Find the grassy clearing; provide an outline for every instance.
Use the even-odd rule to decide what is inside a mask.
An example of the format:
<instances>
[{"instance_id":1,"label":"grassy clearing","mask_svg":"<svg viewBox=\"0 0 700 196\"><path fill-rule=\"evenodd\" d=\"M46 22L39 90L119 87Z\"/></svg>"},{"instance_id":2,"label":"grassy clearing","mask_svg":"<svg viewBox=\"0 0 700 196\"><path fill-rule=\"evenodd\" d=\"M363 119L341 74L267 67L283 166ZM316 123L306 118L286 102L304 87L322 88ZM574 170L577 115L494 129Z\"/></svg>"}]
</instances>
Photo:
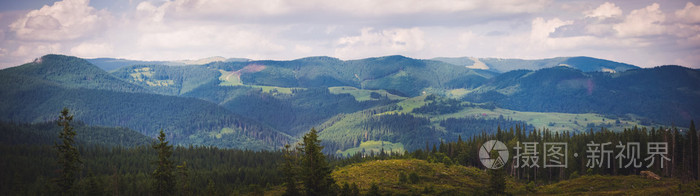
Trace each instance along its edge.
<instances>
[{"instance_id":1,"label":"grassy clearing","mask_svg":"<svg viewBox=\"0 0 700 196\"><path fill-rule=\"evenodd\" d=\"M269 93L274 95L279 94L292 94L292 89L304 89L302 88L291 88L271 86L249 85L243 84L240 78L240 74L237 72L229 72L222 70L218 71L222 74L219 78L220 81L219 86L243 86L253 88L261 89L265 93Z\"/></svg>"},{"instance_id":2,"label":"grassy clearing","mask_svg":"<svg viewBox=\"0 0 700 196\"><path fill-rule=\"evenodd\" d=\"M448 91L447 93L448 97L457 99L461 99L463 97L467 94L471 92L472 91L464 88L459 88L457 89L453 89Z\"/></svg>"},{"instance_id":3,"label":"grassy clearing","mask_svg":"<svg viewBox=\"0 0 700 196\"><path fill-rule=\"evenodd\" d=\"M175 84L176 83L172 80L158 80L152 79L153 74L154 76L154 71L149 67L142 67L144 68L133 69L129 74L131 77L133 81L139 82L149 86L171 86Z\"/></svg>"},{"instance_id":4,"label":"grassy clearing","mask_svg":"<svg viewBox=\"0 0 700 196\"><path fill-rule=\"evenodd\" d=\"M430 163L424 160L408 159L395 159L391 160L380 160L358 163L334 169L331 175L338 185L356 183L363 194L367 193L372 184L376 184L382 194L403 195L487 195L488 183L489 176L487 171L476 168L457 165L448 166L441 163ZM539 185L530 193L525 187L527 182L514 179L506 176L506 193L510 195L696 195L700 194L700 181L693 181L684 183L677 179L669 178L663 178L659 180L648 179L638 175L618 176L585 175L575 179L561 181L551 184ZM408 175L415 173L418 177L418 181L401 183L398 176L402 173ZM282 185L269 188L265 195L281 195L285 192Z\"/></svg>"},{"instance_id":5,"label":"grassy clearing","mask_svg":"<svg viewBox=\"0 0 700 196\"><path fill-rule=\"evenodd\" d=\"M516 111L512 110L498 108L491 110L480 108L466 108L456 113L435 116L431 116L431 120L439 120L449 118L471 117L482 118L497 118L502 115L505 118L510 118L527 122L537 128L546 128L552 131L568 131L577 130L584 131L589 129L588 125L592 123L595 127L604 126L612 130L620 131L626 128L631 128L635 126L644 127L637 121L618 119L611 119L599 114L591 113L578 114L568 113L527 112ZM620 120L619 124L615 121Z\"/></svg>"},{"instance_id":6,"label":"grassy clearing","mask_svg":"<svg viewBox=\"0 0 700 196\"><path fill-rule=\"evenodd\" d=\"M372 90L358 89L354 87L346 86L341 86L337 87L330 87L328 88L331 94L349 94L355 97L356 101L380 100L378 99L370 97L372 92L377 93L383 97L386 97L392 100L400 100L405 99L407 98L403 97L386 92L388 91L382 90Z\"/></svg>"},{"instance_id":7,"label":"grassy clearing","mask_svg":"<svg viewBox=\"0 0 700 196\"><path fill-rule=\"evenodd\" d=\"M397 153L404 153L404 148L403 144L399 143L394 143L386 141L375 141L371 140L367 141L361 143L359 147L352 148L342 151L337 151L336 154L350 156L348 155L353 155L360 152L364 149L367 155L373 152L378 155L383 148L386 153L394 152Z\"/></svg>"},{"instance_id":8,"label":"grassy clearing","mask_svg":"<svg viewBox=\"0 0 700 196\"><path fill-rule=\"evenodd\" d=\"M232 134L236 131L230 128L223 128L218 132L210 132L209 135L210 137L214 137L218 139L221 139L223 135L228 134Z\"/></svg>"},{"instance_id":9,"label":"grassy clearing","mask_svg":"<svg viewBox=\"0 0 700 196\"><path fill-rule=\"evenodd\" d=\"M642 127L637 120L625 120L621 118L611 119L599 114L591 113L578 114L570 113L538 112L524 112L499 108L493 110L476 107L467 107L455 113L439 115L428 115L411 113L414 108L418 108L428 103L425 99L426 95L406 99L396 104L402 107L400 110L389 111L381 114L408 113L418 116L430 118L434 122L449 118L462 118L466 117L479 118L497 118L501 116L515 120L525 121L537 128L546 128L552 131L570 131L574 130L585 131L589 129L589 123L595 127L604 126L612 130L620 131L626 128L631 128L635 126Z\"/></svg>"},{"instance_id":10,"label":"grassy clearing","mask_svg":"<svg viewBox=\"0 0 700 196\"><path fill-rule=\"evenodd\" d=\"M220 70L218 71L222 74L221 75L218 79L222 82L218 85L223 86L234 86L243 85L243 84L240 79L240 74L239 74L236 72L229 72L224 70Z\"/></svg>"},{"instance_id":11,"label":"grassy clearing","mask_svg":"<svg viewBox=\"0 0 700 196\"><path fill-rule=\"evenodd\" d=\"M335 170L332 175L338 184L342 184L346 182L350 184L356 183L363 193L367 191L373 184L377 184L383 194L390 192L396 195L417 193L425 195L440 195L444 194L453 195L480 195L485 194L488 176L486 172L473 167L467 167L456 165L448 166L441 163L430 163L424 160L408 159L396 159L394 160L382 160L366 162L343 167ZM419 179L416 183L399 183L399 176L401 172L407 175L414 173L418 175ZM518 185L509 179L507 184L508 190L513 190Z\"/></svg>"}]
</instances>

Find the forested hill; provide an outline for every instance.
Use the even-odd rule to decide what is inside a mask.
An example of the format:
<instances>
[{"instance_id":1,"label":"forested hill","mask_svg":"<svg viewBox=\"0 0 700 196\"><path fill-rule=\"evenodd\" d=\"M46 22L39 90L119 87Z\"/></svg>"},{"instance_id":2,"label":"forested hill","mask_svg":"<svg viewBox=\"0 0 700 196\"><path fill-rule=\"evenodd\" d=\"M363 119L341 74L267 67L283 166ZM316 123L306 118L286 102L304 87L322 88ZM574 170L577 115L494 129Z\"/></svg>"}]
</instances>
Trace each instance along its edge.
<instances>
[{"instance_id":1,"label":"forested hill","mask_svg":"<svg viewBox=\"0 0 700 196\"><path fill-rule=\"evenodd\" d=\"M536 70L518 70L501 73L469 67L442 59L434 60L415 59L403 56L390 56L352 60L342 60L330 57L310 57L287 61L257 60L225 60L196 65L169 66L162 62L97 59L91 61L113 70L109 73L83 59L60 55L47 55L29 63L0 71L0 111L0 121L31 123L55 120L57 112L68 106L78 119L89 125L126 127L153 138L159 129L165 129L175 144L211 145L220 147L250 149L273 149L298 140L301 134L313 127L319 128L327 153L346 153L363 149L376 150L375 143L393 145L398 149L414 149L425 143L471 136L504 124L543 128L556 131L584 131L602 128L617 130L639 126L677 125L683 127L700 114L700 71L677 66L638 69L631 65L587 57L567 57L530 61L508 60L492 62L488 59L479 59L488 66L530 68Z\"/></svg>"},{"instance_id":2,"label":"forested hill","mask_svg":"<svg viewBox=\"0 0 700 196\"><path fill-rule=\"evenodd\" d=\"M261 61L239 62L220 62L208 64L209 68L227 71L239 71L241 83L253 85L308 88L338 86L351 86L364 89L384 89L396 94L404 96L416 96L421 94L425 88L449 88L453 86L465 86L472 87L477 86L495 74L489 71L475 70L438 61L414 59L402 56L387 56L383 57L344 61L330 57L311 57L288 61Z\"/></svg>"},{"instance_id":3,"label":"forested hill","mask_svg":"<svg viewBox=\"0 0 700 196\"><path fill-rule=\"evenodd\" d=\"M170 139L177 144L209 145L232 148L269 149L288 143L291 138L286 134L278 132L274 128L240 116L216 104L195 98L180 97L155 94L140 86L120 80L79 58L56 55L47 55L32 63L0 71L0 97L3 101L0 105L0 110L4 111L0 116L0 121L25 122L40 122L53 121L60 110L65 107L69 107L77 119L91 125L128 127L152 138L159 129L168 130Z\"/></svg>"},{"instance_id":4,"label":"forested hill","mask_svg":"<svg viewBox=\"0 0 700 196\"><path fill-rule=\"evenodd\" d=\"M141 87L118 79L114 77L105 71L91 64L85 60L79 58L60 55L46 55L37 59L33 62L19 66L6 69L0 71L0 75L3 85L20 85L12 87L19 88L31 88L37 86L27 86L39 83L42 85L51 84L66 88L81 88L107 90L125 92L137 92L144 93L148 91Z\"/></svg>"},{"instance_id":5,"label":"forested hill","mask_svg":"<svg viewBox=\"0 0 700 196\"><path fill-rule=\"evenodd\" d=\"M566 67L560 67L548 68L536 71L513 71L505 73L491 79L486 83L465 96L465 100L480 102L491 101L495 102L497 106L520 111L580 113L597 113L613 115L619 115L634 114L662 124L687 126L687 122L700 116L700 96L700 71L678 66L661 66L653 68L629 70L619 73L586 72Z\"/></svg>"},{"instance_id":6,"label":"forested hill","mask_svg":"<svg viewBox=\"0 0 700 196\"><path fill-rule=\"evenodd\" d=\"M620 72L632 69L638 69L639 67L632 65L608 60L582 56L577 57L558 57L554 58L533 60L515 59L489 58L460 57L454 58L441 57L432 59L452 64L472 67L478 69L482 69L500 73L521 69L532 70L537 70L545 68L549 68L559 66L563 66L575 68L587 72Z\"/></svg>"}]
</instances>

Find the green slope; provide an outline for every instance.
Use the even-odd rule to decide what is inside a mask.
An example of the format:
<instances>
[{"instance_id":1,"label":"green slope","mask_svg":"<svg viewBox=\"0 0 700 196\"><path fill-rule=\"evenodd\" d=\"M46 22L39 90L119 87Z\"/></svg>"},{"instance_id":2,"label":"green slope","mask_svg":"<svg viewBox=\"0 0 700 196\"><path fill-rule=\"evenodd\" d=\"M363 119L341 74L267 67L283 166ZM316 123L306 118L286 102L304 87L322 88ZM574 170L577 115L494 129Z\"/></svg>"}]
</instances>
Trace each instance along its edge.
<instances>
[{"instance_id":1,"label":"green slope","mask_svg":"<svg viewBox=\"0 0 700 196\"><path fill-rule=\"evenodd\" d=\"M410 195L415 193L425 195L481 195L486 194L487 182L488 177L487 173L479 169L472 167L467 167L456 165L448 166L441 163L430 163L423 160L409 159L405 160L399 159L393 160L382 160L365 162L351 165L336 169L331 174L338 184L349 183L349 184L356 183L360 189L362 193L366 193L373 183L379 186L383 195L388 193ZM418 175L419 181L415 183L399 183L399 176L401 172L407 175L414 173ZM519 184L514 182L509 178L507 182L507 190L511 193Z\"/></svg>"},{"instance_id":2,"label":"green slope","mask_svg":"<svg viewBox=\"0 0 700 196\"><path fill-rule=\"evenodd\" d=\"M488 68L488 70L500 73L521 69L534 70L559 66L565 66L575 68L587 72L620 72L632 69L636 69L640 68L633 65L589 57L578 56L580 57L558 57L554 58L530 60L520 59L485 58L461 57L453 58L441 57L432 59L439 61L462 66L471 66L475 64L474 58L477 60Z\"/></svg>"},{"instance_id":3,"label":"green slope","mask_svg":"<svg viewBox=\"0 0 700 196\"><path fill-rule=\"evenodd\" d=\"M521 111L546 112L581 113L596 113L617 116L643 117L645 126L655 123L668 125L672 124L686 126L690 120L700 118L700 102L689 100L700 100L700 71L677 66L663 66L654 68L636 69L613 74L596 72L585 73L579 70L563 67L548 68L536 71L516 71L505 73L491 79L485 84L465 95L465 100L476 102L494 102L498 107Z\"/></svg>"},{"instance_id":4,"label":"green slope","mask_svg":"<svg viewBox=\"0 0 700 196\"><path fill-rule=\"evenodd\" d=\"M388 195L487 195L489 175L487 171L473 167L467 167L456 165L447 166L441 163L430 163L424 160L408 159L393 159L391 160L379 160L353 164L335 169L331 175L340 187L345 183L358 185L361 194L366 194L373 184L377 185L381 194ZM664 178L660 180L648 179L639 175L619 176L603 176L597 175L589 176L585 175L571 180L565 180L550 184L532 183L532 188L527 188L528 181L515 180L510 177L506 177L506 187L505 192L510 195L695 195L700 194L700 181L683 182L673 178ZM418 178L417 182L399 183L399 176L402 173L409 176L413 172ZM283 195L284 187L274 187L265 195Z\"/></svg>"},{"instance_id":5,"label":"green slope","mask_svg":"<svg viewBox=\"0 0 700 196\"><path fill-rule=\"evenodd\" d=\"M494 132L499 126L505 130L518 125L530 131L535 128L553 131L587 131L591 129L598 130L602 127L612 130L620 131L626 128L644 127L638 119L613 118L595 113L588 113L524 112L500 108L487 104L477 104L450 99L435 95L428 95L405 99L396 103L372 108L348 114L339 114L316 127L320 130L319 137L325 146L328 153L341 152L350 149L351 153L360 150L363 143L371 141L383 141L389 143L402 144L409 151L424 147L426 142L435 143L441 140L454 141L460 136L464 138L484 132ZM369 147L365 151L369 153Z\"/></svg>"},{"instance_id":6,"label":"green slope","mask_svg":"<svg viewBox=\"0 0 700 196\"><path fill-rule=\"evenodd\" d=\"M216 70L212 70L200 65L178 66L156 65L134 65L132 66L128 66L112 71L112 75L123 80L139 85L151 91L167 95L181 95L193 90L200 86L216 80L217 76L221 74Z\"/></svg>"},{"instance_id":7,"label":"green slope","mask_svg":"<svg viewBox=\"0 0 700 196\"><path fill-rule=\"evenodd\" d=\"M552 184L541 186L536 189L536 194L541 195L696 195L700 194L700 181L688 182L682 182L681 180L672 178L663 178L660 180L655 180L636 175L624 176L606 176L595 175L591 176L584 176L570 180L562 181Z\"/></svg>"},{"instance_id":8,"label":"green slope","mask_svg":"<svg viewBox=\"0 0 700 196\"><path fill-rule=\"evenodd\" d=\"M312 57L288 61L261 61L239 62L218 62L207 65L209 68L239 73L240 80L243 84L265 86L314 88L319 87L350 86L362 89L383 89L400 96L411 96L420 95L424 88L430 87L435 88L446 88L452 86L475 87L495 74L487 71L475 71L467 68L438 61L413 59L401 56L387 56L383 57L344 61L329 57ZM248 69L252 66L257 69Z\"/></svg>"},{"instance_id":9,"label":"green slope","mask_svg":"<svg viewBox=\"0 0 700 196\"><path fill-rule=\"evenodd\" d=\"M4 111L0 116L0 120L18 122L43 122L55 120L57 112L64 107L70 108L76 119L91 125L127 127L148 136L154 136L159 129L165 129L175 144L214 145L212 146L257 149L273 149L289 142L290 137L270 127L237 115L218 105L199 99L160 95L140 92L148 92L144 88L119 80L96 67L78 58L54 55L47 55L40 61L0 71L0 81L7 81L0 84L0 97L3 101L0 105L0 110ZM235 130L218 136L224 128Z\"/></svg>"},{"instance_id":10,"label":"green slope","mask_svg":"<svg viewBox=\"0 0 700 196\"><path fill-rule=\"evenodd\" d=\"M149 92L139 86L115 78L108 73L102 70L82 59L74 57L59 55L46 55L32 62L20 66L4 69L0 71L0 82L5 84L18 85L22 87L29 85L39 80L43 83L38 85L52 84L57 85L67 88L83 88L107 90L125 92Z\"/></svg>"},{"instance_id":11,"label":"green slope","mask_svg":"<svg viewBox=\"0 0 700 196\"><path fill-rule=\"evenodd\" d=\"M80 122L73 122L72 126L76 132L75 141L80 145L97 145L109 147L118 146L132 147L152 144L155 140L128 128L116 127L110 127L90 126ZM62 127L57 126L56 122L52 122L31 124L19 124L0 122L0 134L4 136L0 139L0 143L7 145L52 145L59 141L58 136L62 129Z\"/></svg>"}]
</instances>

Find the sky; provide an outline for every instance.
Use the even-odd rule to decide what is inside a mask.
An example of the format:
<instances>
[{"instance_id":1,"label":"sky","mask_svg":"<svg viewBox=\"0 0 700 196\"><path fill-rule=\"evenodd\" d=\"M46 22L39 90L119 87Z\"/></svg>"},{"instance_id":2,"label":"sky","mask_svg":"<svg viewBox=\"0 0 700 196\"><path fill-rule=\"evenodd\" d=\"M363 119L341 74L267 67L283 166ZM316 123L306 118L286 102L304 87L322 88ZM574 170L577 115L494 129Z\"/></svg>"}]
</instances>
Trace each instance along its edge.
<instances>
[{"instance_id":1,"label":"sky","mask_svg":"<svg viewBox=\"0 0 700 196\"><path fill-rule=\"evenodd\" d=\"M215 56L264 60L289 60L312 56L330 56L346 60L391 55L402 55L414 58L427 59L437 57L483 57L537 59L564 56L591 56L646 67L674 64L700 69L700 1L644 0L613 1L583 0L301 0L26 0L0 0L0 69L20 65L49 53L62 54L87 58L107 57L140 60L191 60Z\"/></svg>"}]
</instances>

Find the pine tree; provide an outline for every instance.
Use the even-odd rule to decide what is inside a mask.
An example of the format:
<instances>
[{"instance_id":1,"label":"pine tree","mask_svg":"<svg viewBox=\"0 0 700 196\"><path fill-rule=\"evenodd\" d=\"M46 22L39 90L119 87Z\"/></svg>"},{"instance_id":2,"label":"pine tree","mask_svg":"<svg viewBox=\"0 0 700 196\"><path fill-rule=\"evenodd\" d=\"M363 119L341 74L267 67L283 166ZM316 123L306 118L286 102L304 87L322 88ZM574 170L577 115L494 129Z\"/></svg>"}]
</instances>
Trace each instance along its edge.
<instances>
[{"instance_id":1,"label":"pine tree","mask_svg":"<svg viewBox=\"0 0 700 196\"><path fill-rule=\"evenodd\" d=\"M192 195L190 181L190 176L189 169L187 165L187 162L184 162L176 167L179 178L177 182L178 186L177 185L179 195L184 195L184 196L188 195Z\"/></svg>"},{"instance_id":2,"label":"pine tree","mask_svg":"<svg viewBox=\"0 0 700 196\"><path fill-rule=\"evenodd\" d=\"M334 183L330 175L331 171L325 157L321 152L323 148L320 144L316 130L313 127L308 134L303 135L303 142L300 149L302 154L302 178L306 195L312 196L321 195L333 195L333 191L331 187Z\"/></svg>"},{"instance_id":3,"label":"pine tree","mask_svg":"<svg viewBox=\"0 0 700 196\"><path fill-rule=\"evenodd\" d=\"M497 169L489 169L488 174L489 172L489 192L493 195L500 195L505 194L506 182L505 175L505 170L501 168ZM491 157L497 157L499 156L498 152L494 150L491 154Z\"/></svg>"},{"instance_id":4,"label":"pine tree","mask_svg":"<svg viewBox=\"0 0 700 196\"><path fill-rule=\"evenodd\" d=\"M175 195L175 183L173 173L174 165L170 158L172 154L172 145L169 145L169 141L165 141L165 135L162 129L161 129L159 134L157 143L153 144L152 148L156 150L158 154L158 160L153 163L157 166L156 170L152 174L154 179L152 189L153 187L153 195Z\"/></svg>"},{"instance_id":5,"label":"pine tree","mask_svg":"<svg viewBox=\"0 0 700 196\"><path fill-rule=\"evenodd\" d=\"M700 179L700 153L698 147L700 142L698 139L697 131L693 120L691 120L689 129L690 147L690 151L691 155L690 155L692 158L690 167L691 167L692 174L695 179Z\"/></svg>"},{"instance_id":6,"label":"pine tree","mask_svg":"<svg viewBox=\"0 0 700 196\"><path fill-rule=\"evenodd\" d=\"M70 125L73 119L73 115L69 115L69 109L65 108L61 111L58 122L58 126L62 126L63 130L59 133L59 137L61 140L61 144L55 143L54 147L57 149L58 157L58 162L61 167L59 178L57 179L57 183L60 189L60 194L69 195L73 195L73 189L72 189L80 169L81 162L78 149L74 146L76 133L71 125Z\"/></svg>"},{"instance_id":7,"label":"pine tree","mask_svg":"<svg viewBox=\"0 0 700 196\"><path fill-rule=\"evenodd\" d=\"M282 173L284 176L284 181L285 191L284 196L294 196L301 195L297 187L295 168L297 164L297 158L294 152L290 149L290 145L286 144L284 148L284 157L285 161L283 163L281 167Z\"/></svg>"}]
</instances>

